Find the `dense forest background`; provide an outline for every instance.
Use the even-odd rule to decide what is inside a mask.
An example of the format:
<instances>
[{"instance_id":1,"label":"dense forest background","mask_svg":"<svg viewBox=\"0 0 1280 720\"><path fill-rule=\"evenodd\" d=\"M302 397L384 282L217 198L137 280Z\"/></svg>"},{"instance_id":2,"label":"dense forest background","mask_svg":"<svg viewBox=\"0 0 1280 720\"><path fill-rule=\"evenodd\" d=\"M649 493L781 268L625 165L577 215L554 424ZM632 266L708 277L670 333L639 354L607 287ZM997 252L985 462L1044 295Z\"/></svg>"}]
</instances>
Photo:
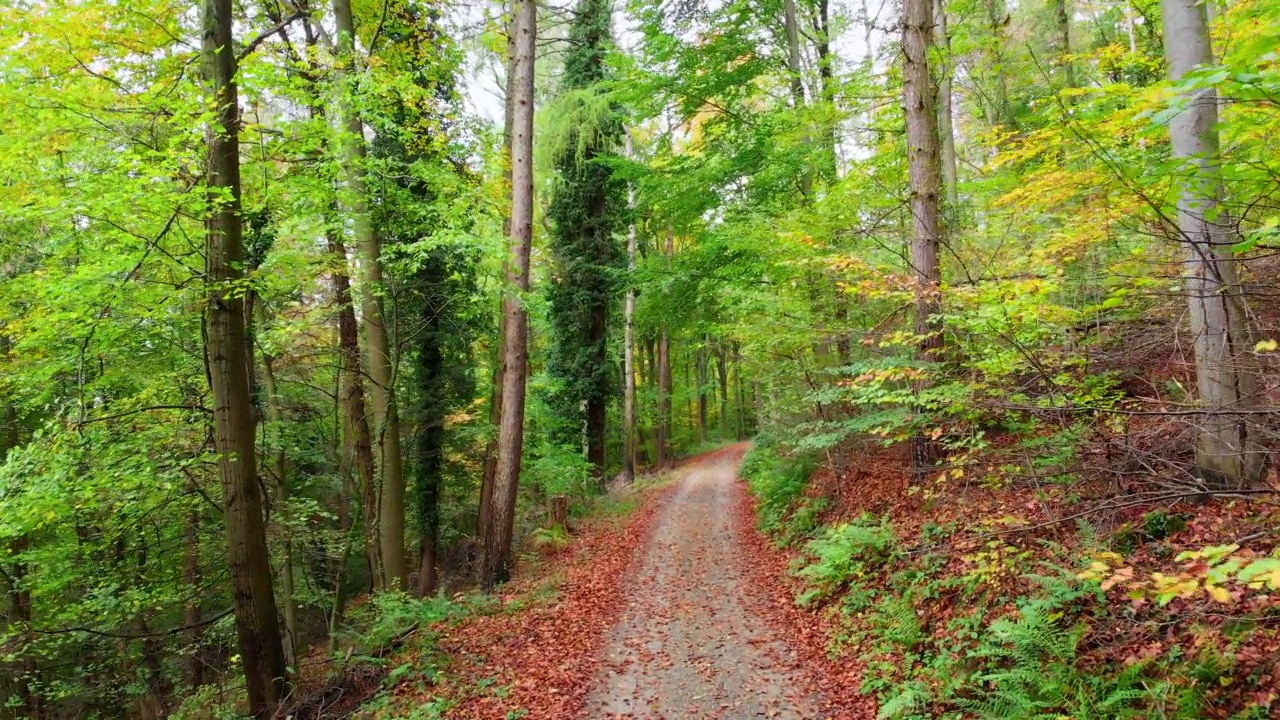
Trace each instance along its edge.
<instances>
[{"instance_id":1,"label":"dense forest background","mask_svg":"<svg viewBox=\"0 0 1280 720\"><path fill-rule=\"evenodd\" d=\"M872 518L823 530L823 516L839 503L807 485L813 468L837 478L894 468L922 514L950 508L908 554L917 560L956 532L979 538L967 574L985 598L1011 592L1005 581L1043 569L1002 533L1044 525L1080 533L1058 564L1154 608L1204 592L1250 631L1273 628L1280 573L1273 532L1280 151L1280 4L1263 0L848 0L649 0L457 5L416 0L245 0L80 2L6 1L0 10L0 718L266 716L305 695L311 665L332 657L371 660L415 624L446 615L454 592L505 582L525 549L564 540L566 522L612 485L724 442L758 438L748 465L766 529L817 554L809 603L847 594L849 578L907 559ZM879 692L892 713L978 712L939 690L945 672L923 673L925 638L895 648ZM1187 527L1184 500L1231 504L1231 522L1197 528L1191 566L1136 569L1115 541L1141 543ZM1001 627L983 659L1004 668L1025 648L1010 631L1077 607L1089 593L1061 590L1052 604ZM1041 718L1087 686L1030 689L1026 677L983 680L1033 700L989 716ZM1134 680L1078 717L1151 717L1152 685ZM1252 664L1229 707L1264 718L1280 675ZM1079 636L1034 648L1026 667L1074 663ZM479 88L502 89L505 128L476 112ZM929 596L895 597L922 615ZM1206 687L1229 675L1205 665Z\"/></svg>"}]
</instances>

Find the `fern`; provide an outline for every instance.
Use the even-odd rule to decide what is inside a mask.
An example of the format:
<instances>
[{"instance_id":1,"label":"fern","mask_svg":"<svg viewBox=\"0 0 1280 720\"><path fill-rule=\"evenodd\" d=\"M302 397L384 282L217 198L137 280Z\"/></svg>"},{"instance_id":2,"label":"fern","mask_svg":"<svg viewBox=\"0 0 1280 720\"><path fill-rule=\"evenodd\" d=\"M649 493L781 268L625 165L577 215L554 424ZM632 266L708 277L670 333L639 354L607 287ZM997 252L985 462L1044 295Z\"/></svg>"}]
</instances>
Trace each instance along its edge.
<instances>
[{"instance_id":1,"label":"fern","mask_svg":"<svg viewBox=\"0 0 1280 720\"><path fill-rule=\"evenodd\" d=\"M870 518L864 517L853 523L844 523L829 529L806 545L806 553L811 559L794 574L805 582L806 591L802 597L805 604L830 597L849 582L887 564L895 555L896 536L887 520L872 524Z\"/></svg>"}]
</instances>

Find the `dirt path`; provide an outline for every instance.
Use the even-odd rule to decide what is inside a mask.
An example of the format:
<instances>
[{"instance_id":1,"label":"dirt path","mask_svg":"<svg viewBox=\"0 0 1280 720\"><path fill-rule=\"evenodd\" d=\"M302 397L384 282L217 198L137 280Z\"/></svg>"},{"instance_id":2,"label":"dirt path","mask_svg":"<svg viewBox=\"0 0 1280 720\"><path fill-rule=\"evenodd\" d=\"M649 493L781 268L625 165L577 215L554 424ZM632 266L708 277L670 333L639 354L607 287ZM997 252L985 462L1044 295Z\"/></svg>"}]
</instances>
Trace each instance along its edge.
<instances>
[{"instance_id":1,"label":"dirt path","mask_svg":"<svg viewBox=\"0 0 1280 720\"><path fill-rule=\"evenodd\" d=\"M741 452L719 452L683 470L679 487L659 517L657 527L629 587L625 614L609 635L601 671L588 698L587 713L590 718L642 718L671 720L776 718L780 720L809 720L821 717L816 699L805 695L796 673L797 661L771 627L744 602L746 561L738 547L734 508L734 479Z\"/></svg>"}]
</instances>

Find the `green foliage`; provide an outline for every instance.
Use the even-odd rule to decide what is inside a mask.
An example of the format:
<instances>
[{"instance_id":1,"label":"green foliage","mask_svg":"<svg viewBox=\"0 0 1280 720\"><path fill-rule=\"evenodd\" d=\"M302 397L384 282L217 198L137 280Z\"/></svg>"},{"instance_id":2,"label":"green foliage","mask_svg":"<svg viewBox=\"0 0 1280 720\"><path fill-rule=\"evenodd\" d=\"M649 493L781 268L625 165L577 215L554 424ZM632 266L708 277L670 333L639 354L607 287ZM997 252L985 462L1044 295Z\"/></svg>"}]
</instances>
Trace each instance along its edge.
<instances>
[{"instance_id":1,"label":"green foliage","mask_svg":"<svg viewBox=\"0 0 1280 720\"><path fill-rule=\"evenodd\" d=\"M816 515L821 512L821 501L802 499L816 465L816 456L803 452L783 455L776 444L764 439L751 447L739 469L739 475L747 481L750 491L756 499L756 511L760 528L784 543L795 542L812 530Z\"/></svg>"},{"instance_id":2,"label":"green foliage","mask_svg":"<svg viewBox=\"0 0 1280 720\"><path fill-rule=\"evenodd\" d=\"M805 582L806 589L797 599L798 604L807 605L829 598L850 582L861 579L869 573L877 571L894 559L898 540L887 520L865 516L852 523L843 523L827 529L804 547L808 560L794 573Z\"/></svg>"},{"instance_id":3,"label":"green foliage","mask_svg":"<svg viewBox=\"0 0 1280 720\"><path fill-rule=\"evenodd\" d=\"M459 617L466 607L445 598L432 596L420 599L401 592L383 592L372 595L367 602L354 609L349 618L352 628L349 632L351 645L358 655L369 657L376 656L401 641L411 632L421 632L424 636L430 634L429 625Z\"/></svg>"}]
</instances>

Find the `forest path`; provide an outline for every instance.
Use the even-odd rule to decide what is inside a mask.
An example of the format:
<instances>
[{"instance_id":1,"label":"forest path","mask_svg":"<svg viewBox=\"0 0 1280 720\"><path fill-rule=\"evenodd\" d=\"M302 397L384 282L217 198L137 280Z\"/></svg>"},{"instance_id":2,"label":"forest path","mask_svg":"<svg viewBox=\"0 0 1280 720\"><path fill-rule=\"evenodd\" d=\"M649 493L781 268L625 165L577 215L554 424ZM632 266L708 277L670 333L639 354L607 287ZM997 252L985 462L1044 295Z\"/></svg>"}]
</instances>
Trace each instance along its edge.
<instances>
[{"instance_id":1,"label":"forest path","mask_svg":"<svg viewBox=\"0 0 1280 720\"><path fill-rule=\"evenodd\" d=\"M781 720L820 718L816 699L806 695L796 675L799 662L774 630L743 600L748 590L739 533L755 529L737 527L735 473L742 456L742 445L709 455L684 468L675 494L658 516L656 528L628 585L626 610L608 637L603 665L587 701L587 715L592 718L636 718L676 720L775 718Z\"/></svg>"}]
</instances>

